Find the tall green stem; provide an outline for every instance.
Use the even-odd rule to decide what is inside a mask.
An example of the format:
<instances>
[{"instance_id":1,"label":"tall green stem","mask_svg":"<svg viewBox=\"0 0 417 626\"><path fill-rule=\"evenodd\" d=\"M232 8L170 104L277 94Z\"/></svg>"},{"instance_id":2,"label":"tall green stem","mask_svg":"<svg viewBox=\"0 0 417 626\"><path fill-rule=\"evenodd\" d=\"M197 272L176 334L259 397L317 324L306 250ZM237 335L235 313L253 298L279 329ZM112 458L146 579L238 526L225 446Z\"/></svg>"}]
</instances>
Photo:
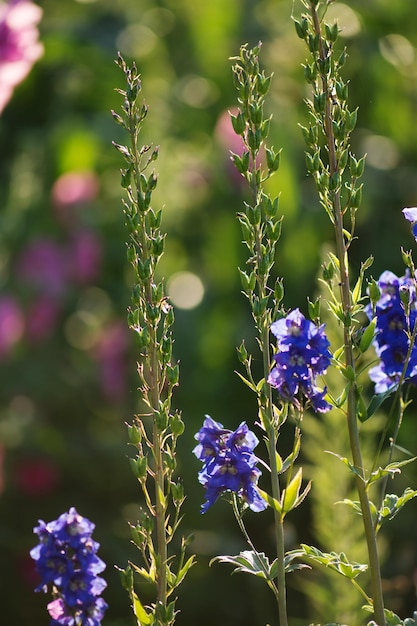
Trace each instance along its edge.
<instances>
[{"instance_id":1,"label":"tall green stem","mask_svg":"<svg viewBox=\"0 0 417 626\"><path fill-rule=\"evenodd\" d=\"M161 402L161 371L158 350L157 323L149 321L148 328L150 332L148 355L148 385L150 392L150 406L152 413L152 451L154 463L155 499L156 549L156 569L157 603L165 609L167 605L167 575L166 571L167 555L167 546L165 530L165 475L162 454L162 434L158 419ZM141 194L141 173L137 155L139 155L138 136L138 130L133 116L130 121L130 129L132 152L135 156L134 165L135 184L137 192ZM141 213L140 220L141 224L140 233L140 248L142 252L142 262L146 263L149 257L146 233L145 215ZM144 285L146 303L151 306L153 302L152 292L153 272Z\"/></svg>"},{"instance_id":2,"label":"tall green stem","mask_svg":"<svg viewBox=\"0 0 417 626\"><path fill-rule=\"evenodd\" d=\"M380 567L376 538L376 533L372 518L369 500L365 480L356 411L356 402L357 398L355 383L349 383L349 387L347 399L347 421L353 464L357 472L355 478L361 509L367 545L370 570L374 613L376 621L379 626L385 626L384 604L382 590ZM355 362L353 350L352 331L352 303L350 287L348 262L341 203L340 185L331 194L332 211L337 253L340 270L340 291L344 322L344 347L345 367L355 372ZM321 76L323 93L325 96L324 129L327 143L330 180L338 171L339 167L336 150L336 144L333 130L332 99L326 74L322 72ZM311 3L310 7L315 32L320 42L319 54L323 65L326 59L326 53L321 34L320 22L316 6Z\"/></svg>"},{"instance_id":3,"label":"tall green stem","mask_svg":"<svg viewBox=\"0 0 417 626\"><path fill-rule=\"evenodd\" d=\"M271 473L271 488L273 498L279 502L281 497L276 455L277 441L275 418L273 411L272 391L270 385L265 385L260 401L263 405L266 417L268 454ZM278 567L277 571L278 603L279 620L280 626L288 626L286 591L285 556L284 531L283 516L279 511L274 510L274 524ZM267 308L264 313L259 316L257 323L263 360L264 380L266 381L271 369L270 344L270 315ZM255 247L257 258L257 267L261 267L262 257L262 236L261 229L258 225L255 231ZM262 301L267 295L267 285L268 275L262 275L258 274L257 279L259 300ZM256 181L252 185L254 197L258 199L259 191ZM256 166L256 155L252 153L253 162Z\"/></svg>"}]
</instances>

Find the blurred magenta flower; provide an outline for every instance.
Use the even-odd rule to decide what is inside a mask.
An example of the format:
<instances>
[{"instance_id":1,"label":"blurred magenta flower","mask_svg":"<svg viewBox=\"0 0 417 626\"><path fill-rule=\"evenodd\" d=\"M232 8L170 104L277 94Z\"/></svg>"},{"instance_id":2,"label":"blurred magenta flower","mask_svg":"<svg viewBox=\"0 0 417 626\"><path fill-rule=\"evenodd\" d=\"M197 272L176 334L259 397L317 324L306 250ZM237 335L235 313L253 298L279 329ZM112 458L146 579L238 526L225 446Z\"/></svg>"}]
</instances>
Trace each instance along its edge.
<instances>
[{"instance_id":1,"label":"blurred magenta flower","mask_svg":"<svg viewBox=\"0 0 417 626\"><path fill-rule=\"evenodd\" d=\"M6 357L15 344L19 341L23 334L24 328L24 317L20 307L15 299L8 295L0 296L0 359Z\"/></svg>"},{"instance_id":2,"label":"blurred magenta flower","mask_svg":"<svg viewBox=\"0 0 417 626\"><path fill-rule=\"evenodd\" d=\"M23 251L17 263L17 272L20 279L44 293L57 296L62 293L66 288L67 263L64 250L57 243L50 239L44 238L40 238L30 243Z\"/></svg>"},{"instance_id":3,"label":"blurred magenta flower","mask_svg":"<svg viewBox=\"0 0 417 626\"><path fill-rule=\"evenodd\" d=\"M38 40L38 31L37 27L42 15L42 9L28 0L9 0L9 3L0 3L0 114L13 94L14 88L27 76L33 65L43 54L43 46Z\"/></svg>"},{"instance_id":4,"label":"blurred magenta flower","mask_svg":"<svg viewBox=\"0 0 417 626\"><path fill-rule=\"evenodd\" d=\"M91 283L98 277L100 269L102 253L102 247L101 242L97 234L90 230L84 229L80 229L74 233L70 242L68 251L67 251L69 263L69 278L76 283L87 284Z\"/></svg>"},{"instance_id":5,"label":"blurred magenta flower","mask_svg":"<svg viewBox=\"0 0 417 626\"><path fill-rule=\"evenodd\" d=\"M41 295L33 300L28 306L26 322L26 336L30 342L35 343L42 342L50 336L56 325L60 312L60 307L55 299L47 295Z\"/></svg>"},{"instance_id":6,"label":"blurred magenta flower","mask_svg":"<svg viewBox=\"0 0 417 626\"><path fill-rule=\"evenodd\" d=\"M15 469L15 482L18 489L27 496L35 497L51 495L55 489L58 483L58 474L57 467L51 462L45 459L39 458L21 460Z\"/></svg>"},{"instance_id":7,"label":"blurred magenta flower","mask_svg":"<svg viewBox=\"0 0 417 626\"><path fill-rule=\"evenodd\" d=\"M122 320L115 320L105 327L99 340L94 349L94 355L98 362L101 388L105 396L110 400L117 401L124 397L126 392L127 366L126 358L129 344L129 338L127 328Z\"/></svg>"}]
</instances>

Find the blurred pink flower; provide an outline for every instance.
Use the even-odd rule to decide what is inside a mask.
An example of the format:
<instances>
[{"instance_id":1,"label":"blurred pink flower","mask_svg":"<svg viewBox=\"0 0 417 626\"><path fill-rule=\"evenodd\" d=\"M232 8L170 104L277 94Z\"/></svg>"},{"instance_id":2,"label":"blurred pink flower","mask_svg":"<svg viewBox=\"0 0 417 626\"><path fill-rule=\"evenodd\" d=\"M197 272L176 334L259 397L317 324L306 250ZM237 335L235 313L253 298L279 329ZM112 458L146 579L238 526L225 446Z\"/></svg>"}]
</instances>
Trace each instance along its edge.
<instances>
[{"instance_id":1,"label":"blurred pink flower","mask_svg":"<svg viewBox=\"0 0 417 626\"><path fill-rule=\"evenodd\" d=\"M58 472L56 466L48 460L41 458L35 458L33 459L26 459L20 462L16 468L14 473L16 486L25 495L34 497L50 495L55 489L58 483Z\"/></svg>"},{"instance_id":2,"label":"blurred pink flower","mask_svg":"<svg viewBox=\"0 0 417 626\"><path fill-rule=\"evenodd\" d=\"M84 229L74 233L67 252L69 263L69 276L75 283L87 284L93 282L99 274L101 262L102 250L101 242L97 234L92 231Z\"/></svg>"},{"instance_id":3,"label":"blurred pink flower","mask_svg":"<svg viewBox=\"0 0 417 626\"><path fill-rule=\"evenodd\" d=\"M20 279L37 288L44 293L51 295L59 295L65 290L66 284L67 265L65 253L57 243L49 239L44 238L32 241L22 253L17 263L17 272Z\"/></svg>"},{"instance_id":4,"label":"blurred pink flower","mask_svg":"<svg viewBox=\"0 0 417 626\"><path fill-rule=\"evenodd\" d=\"M95 345L94 355L99 364L100 372L100 379L102 390L106 397L114 402L122 399L126 393L127 367L126 356L129 343L128 330L124 322L118 320L113 322L103 329L103 333L96 346Z\"/></svg>"},{"instance_id":5,"label":"blurred pink flower","mask_svg":"<svg viewBox=\"0 0 417 626\"><path fill-rule=\"evenodd\" d=\"M238 108L233 108L229 111L223 111L217 121L214 132L215 138L224 151L227 158L226 170L233 183L246 185L243 178L234 165L230 157L232 152L240 157L245 149L245 145L242 136L236 134L232 124L230 114L236 115L238 111ZM262 162L266 159L263 146L260 151L260 158Z\"/></svg>"},{"instance_id":6,"label":"blurred pink flower","mask_svg":"<svg viewBox=\"0 0 417 626\"><path fill-rule=\"evenodd\" d=\"M60 308L56 300L46 295L42 295L30 303L27 311L26 328L26 335L29 340L34 343L41 342L47 338L53 331L58 319Z\"/></svg>"},{"instance_id":7,"label":"blurred pink flower","mask_svg":"<svg viewBox=\"0 0 417 626\"><path fill-rule=\"evenodd\" d=\"M88 171L80 171L78 172L68 172L59 177L55 182L52 188L51 195L54 208L59 219L65 225L71 225L76 216L73 210L82 205L92 202L97 196L99 187L98 178L94 172Z\"/></svg>"},{"instance_id":8,"label":"blurred pink flower","mask_svg":"<svg viewBox=\"0 0 417 626\"><path fill-rule=\"evenodd\" d=\"M24 317L20 308L15 299L10 296L2 296L0 299L0 358L4 358L8 354L15 344L19 341L23 334L24 328Z\"/></svg>"},{"instance_id":9,"label":"blurred pink flower","mask_svg":"<svg viewBox=\"0 0 417 626\"><path fill-rule=\"evenodd\" d=\"M0 3L0 114L11 98L14 88L27 76L34 63L43 55L43 46L38 40L38 31L37 27L42 15L42 9L28 0L9 0L8 3Z\"/></svg>"},{"instance_id":10,"label":"blurred pink flower","mask_svg":"<svg viewBox=\"0 0 417 626\"><path fill-rule=\"evenodd\" d=\"M236 134L232 125L230 114L236 115L237 109L235 108L230 111L223 111L218 119L215 129L215 134L216 138L220 144L227 152L228 156L230 156L229 151L232 151L240 156L243 152L245 147L242 137Z\"/></svg>"}]
</instances>

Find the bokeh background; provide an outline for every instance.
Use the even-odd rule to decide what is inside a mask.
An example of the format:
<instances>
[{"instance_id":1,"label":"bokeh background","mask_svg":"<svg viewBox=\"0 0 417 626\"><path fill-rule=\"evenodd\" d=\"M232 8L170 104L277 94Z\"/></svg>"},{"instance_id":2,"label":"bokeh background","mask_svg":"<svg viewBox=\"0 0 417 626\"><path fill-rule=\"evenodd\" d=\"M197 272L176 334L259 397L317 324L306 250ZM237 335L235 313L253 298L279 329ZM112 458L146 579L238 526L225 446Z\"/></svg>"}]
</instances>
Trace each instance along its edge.
<instances>
[{"instance_id":1,"label":"bokeh background","mask_svg":"<svg viewBox=\"0 0 417 626\"><path fill-rule=\"evenodd\" d=\"M28 553L37 540L31 531L39 518L49 522L72 505L94 522L109 585L104 595L110 607L103 623L114 626L133 625L128 597L121 588L115 567L137 557L129 538L128 522L135 520L142 498L129 468L126 426L138 406L134 346L125 321L130 295L130 276L127 268L119 170L123 163L110 142L126 140L109 111L120 109L123 76L114 62L118 51L138 64L143 80L143 94L150 109L142 141L160 145L159 184L154 196L154 208L164 207L163 229L168 233L166 249L160 268L176 307L175 352L181 363L181 385L174 402L182 411L187 430L180 444L179 472L186 488L184 533L194 532L198 564L191 570L179 601L178 625L224 623L233 626L276 622L273 601L260 581L239 574L231 577L229 566L207 565L213 555L244 550L231 510L221 501L203 517L198 511L204 495L196 477L200 465L192 454L195 434L207 413L230 428L256 419L255 401L233 372L239 368L235 347L244 339L256 351L248 306L241 294L237 267L246 261L235 215L247 194L227 155L235 143L226 112L236 104L229 57L238 54L240 44L263 42L261 61L267 73L275 72L268 104L272 115L271 142L284 150L281 169L270 184L270 193L281 193L280 206L285 217L276 270L285 277L285 306L306 309L306 299L317 294L317 273L332 232L305 171L303 139L298 124L306 121L303 43L296 37L291 15L301 13L301 1L279 0L39 0L43 13L39 33L45 52L5 108L0 119L0 623L33 626L47 625L46 596L32 593L36 580ZM370 274L377 278L385 268L403 274L400 246L412 247L410 232L401 215L402 207L417 205L417 5L409 0L348 0L333 4L328 13L338 18L342 31L338 46L349 48L345 76L350 82L351 108L359 106L358 125L353 141L357 157L367 153L364 198L357 222L358 240L352 245L353 273L370 253L376 258ZM384 535L384 582L390 607L407 617L416 607L414 580L417 558L416 504L411 503ZM325 520L306 502L288 525L288 545L319 540ZM320 594L296 576L289 589L291 624L310 623L313 604ZM269 516L248 516L248 524L263 550L272 551ZM399 442L417 454L416 412L410 407ZM322 620L334 621L332 599L322 599ZM329 470L333 484L343 482L343 469L333 464ZM417 469L408 465L404 481L416 489ZM309 431L320 444L316 417ZM339 551L341 538L335 534L332 549ZM365 621L350 614L349 626ZM319 444L316 460L324 458Z\"/></svg>"}]
</instances>

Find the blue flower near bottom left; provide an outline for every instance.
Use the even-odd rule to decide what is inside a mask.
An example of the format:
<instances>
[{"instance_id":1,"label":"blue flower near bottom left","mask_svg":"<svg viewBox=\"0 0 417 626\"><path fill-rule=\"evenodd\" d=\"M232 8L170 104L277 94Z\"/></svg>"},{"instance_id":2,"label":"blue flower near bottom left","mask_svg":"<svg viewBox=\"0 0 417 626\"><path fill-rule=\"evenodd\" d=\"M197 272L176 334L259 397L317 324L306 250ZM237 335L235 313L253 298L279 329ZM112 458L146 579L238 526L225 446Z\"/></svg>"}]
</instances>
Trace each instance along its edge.
<instances>
[{"instance_id":1,"label":"blue flower near bottom left","mask_svg":"<svg viewBox=\"0 0 417 626\"><path fill-rule=\"evenodd\" d=\"M95 525L87 519L82 517L73 506L68 512L60 515L58 519L48 523L39 519L39 525L33 529L39 538L39 543L29 553L36 562L36 570L41 578L41 583L35 590L47 592L50 585L54 599L47 606L51 618L51 626L100 626L108 605L100 595L107 585L105 580L98 575L105 569L106 565L97 555L99 544L93 540L92 535Z\"/></svg>"}]
</instances>

